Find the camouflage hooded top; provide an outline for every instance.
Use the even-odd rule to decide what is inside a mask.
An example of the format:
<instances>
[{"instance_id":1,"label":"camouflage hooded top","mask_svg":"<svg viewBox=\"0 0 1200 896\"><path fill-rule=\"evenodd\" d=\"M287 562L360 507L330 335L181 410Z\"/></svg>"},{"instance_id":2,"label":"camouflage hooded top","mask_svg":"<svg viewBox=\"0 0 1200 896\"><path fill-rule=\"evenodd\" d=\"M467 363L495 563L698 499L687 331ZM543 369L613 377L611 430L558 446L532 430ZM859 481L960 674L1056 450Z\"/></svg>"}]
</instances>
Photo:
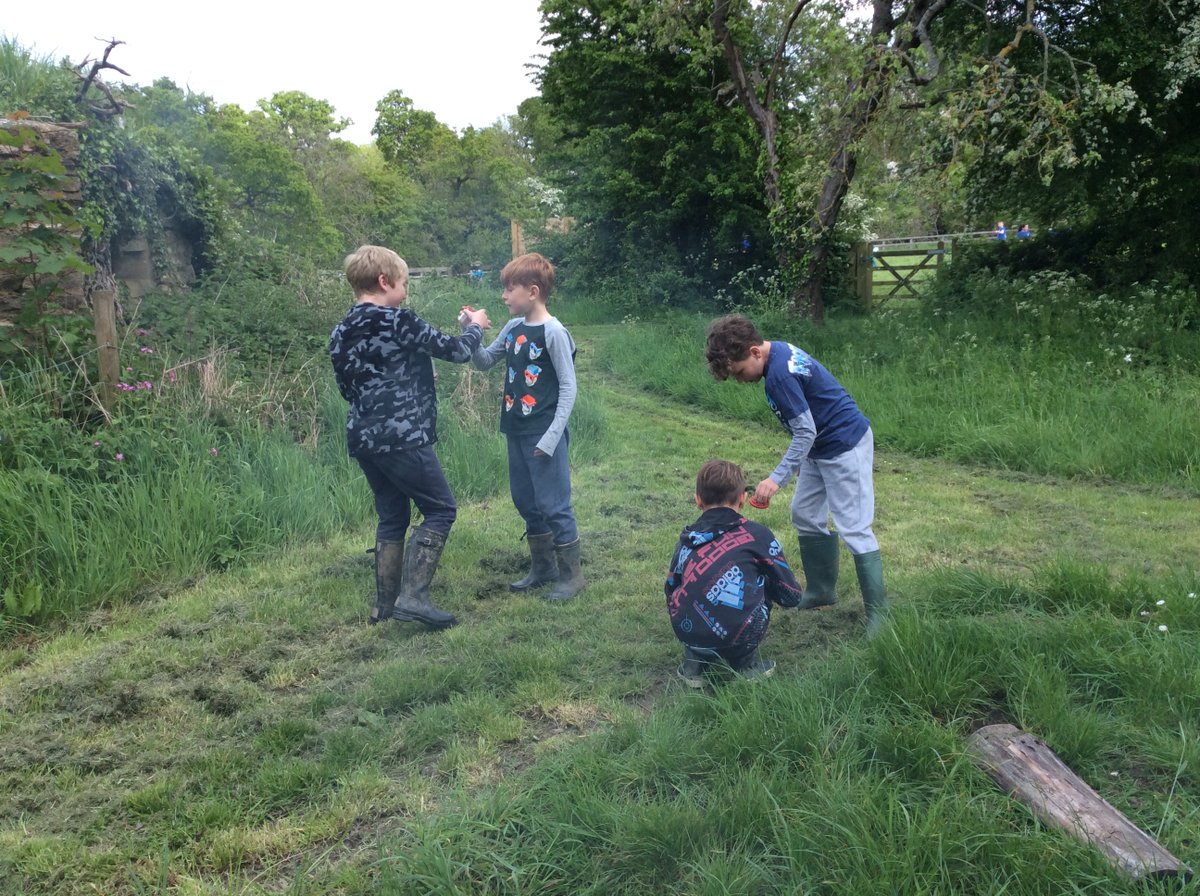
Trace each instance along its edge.
<instances>
[{"instance_id":1,"label":"camouflage hooded top","mask_svg":"<svg viewBox=\"0 0 1200 896\"><path fill-rule=\"evenodd\" d=\"M435 443L437 414L433 358L465 363L482 341L482 328L470 323L457 338L441 332L404 307L391 308L360 301L331 332L329 350L339 392L350 404L346 428L348 452L353 457L414 449Z\"/></svg>"}]
</instances>

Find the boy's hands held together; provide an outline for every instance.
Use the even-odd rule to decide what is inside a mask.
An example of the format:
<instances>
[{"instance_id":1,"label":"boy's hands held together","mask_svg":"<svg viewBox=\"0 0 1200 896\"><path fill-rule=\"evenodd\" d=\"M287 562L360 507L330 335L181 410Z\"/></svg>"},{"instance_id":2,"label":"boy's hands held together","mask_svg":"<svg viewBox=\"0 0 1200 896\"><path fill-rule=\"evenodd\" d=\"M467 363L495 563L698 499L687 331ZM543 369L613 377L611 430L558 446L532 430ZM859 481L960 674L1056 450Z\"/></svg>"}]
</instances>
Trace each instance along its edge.
<instances>
[{"instance_id":1,"label":"boy's hands held together","mask_svg":"<svg viewBox=\"0 0 1200 896\"><path fill-rule=\"evenodd\" d=\"M458 317L459 324L464 327L473 323L479 325L482 329L486 330L490 328L490 322L486 310L482 309L475 309L470 306L464 306Z\"/></svg>"}]
</instances>

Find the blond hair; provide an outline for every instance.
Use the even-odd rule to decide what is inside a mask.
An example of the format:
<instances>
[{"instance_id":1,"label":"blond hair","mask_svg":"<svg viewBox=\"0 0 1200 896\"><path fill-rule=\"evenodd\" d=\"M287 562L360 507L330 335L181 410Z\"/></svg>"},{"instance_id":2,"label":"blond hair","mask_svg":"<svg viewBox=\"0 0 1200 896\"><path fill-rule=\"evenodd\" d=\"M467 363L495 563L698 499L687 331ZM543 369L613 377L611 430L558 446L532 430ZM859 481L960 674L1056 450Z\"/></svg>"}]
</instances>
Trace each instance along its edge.
<instances>
[{"instance_id":1,"label":"blond hair","mask_svg":"<svg viewBox=\"0 0 1200 896\"><path fill-rule=\"evenodd\" d=\"M379 276L383 276L389 284L395 285L407 279L409 274L407 263L394 251L385 247L372 245L363 245L347 256L344 262L344 270L347 281L357 296L377 293L379 288Z\"/></svg>"}]
</instances>

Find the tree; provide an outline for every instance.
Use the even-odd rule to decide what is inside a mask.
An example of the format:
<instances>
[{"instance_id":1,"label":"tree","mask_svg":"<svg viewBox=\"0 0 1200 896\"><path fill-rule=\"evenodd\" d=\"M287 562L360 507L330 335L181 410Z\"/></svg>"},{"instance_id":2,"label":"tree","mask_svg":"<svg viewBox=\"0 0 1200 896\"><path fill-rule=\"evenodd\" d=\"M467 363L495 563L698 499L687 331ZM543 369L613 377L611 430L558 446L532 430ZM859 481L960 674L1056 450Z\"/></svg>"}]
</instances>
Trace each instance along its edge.
<instances>
[{"instance_id":1,"label":"tree","mask_svg":"<svg viewBox=\"0 0 1200 896\"><path fill-rule=\"evenodd\" d=\"M1061 247L1098 283L1200 275L1194 248L1200 229L1194 211L1197 204L1196 159L1200 157L1200 133L1191 125L1200 111L1200 5L1196 0L1136 0L1124 4L1099 0L1054 4L1042 1L1030 23L1039 53L1006 53L1004 66L984 69L991 96L984 115L965 116L958 129L974 208L987 209L1000 202L1048 228L1071 232L1070 245ZM1004 50L1003 39L974 8L965 6L946 21L946 38L981 55L999 56Z\"/></svg>"},{"instance_id":2,"label":"tree","mask_svg":"<svg viewBox=\"0 0 1200 896\"><path fill-rule=\"evenodd\" d=\"M434 157L440 149L446 148L455 135L451 129L438 121L433 113L415 108L411 100L399 90L392 90L376 104L377 118L371 132L376 138L376 144L386 161L413 171L423 163Z\"/></svg>"},{"instance_id":3,"label":"tree","mask_svg":"<svg viewBox=\"0 0 1200 896\"><path fill-rule=\"evenodd\" d=\"M736 253L744 233L751 233L753 246L767 244L763 200L755 185L756 145L753 131L737 110L714 103L715 87L729 78L722 60L708 46L678 38L704 23L694 4L683 4L673 11L688 27L672 26L658 5L626 0L593 0L587 3L547 0L542 6L549 55L540 75L542 103L530 107L529 127L538 164L564 192L572 215L580 219L579 241L585 240L593 279L606 279L623 270L631 272L625 280L648 281L652 272L663 271L701 283L723 279L750 260Z\"/></svg>"}]
</instances>

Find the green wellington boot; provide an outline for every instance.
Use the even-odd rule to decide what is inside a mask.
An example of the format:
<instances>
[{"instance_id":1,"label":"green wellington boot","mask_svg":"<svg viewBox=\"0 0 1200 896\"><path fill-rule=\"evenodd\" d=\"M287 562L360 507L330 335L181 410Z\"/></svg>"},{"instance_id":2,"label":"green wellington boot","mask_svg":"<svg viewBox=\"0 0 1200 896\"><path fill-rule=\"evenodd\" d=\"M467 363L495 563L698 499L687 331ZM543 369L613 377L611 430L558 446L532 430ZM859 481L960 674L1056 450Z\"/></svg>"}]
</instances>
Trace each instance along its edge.
<instances>
[{"instance_id":1,"label":"green wellington boot","mask_svg":"<svg viewBox=\"0 0 1200 896\"><path fill-rule=\"evenodd\" d=\"M836 587L839 570L839 536L833 533L824 535L806 535L798 537L801 561L805 579L803 594L797 606L801 609L811 609L835 604L837 600Z\"/></svg>"},{"instance_id":2,"label":"green wellington boot","mask_svg":"<svg viewBox=\"0 0 1200 896\"><path fill-rule=\"evenodd\" d=\"M866 618L867 637L872 637L877 633L886 619L888 608L886 593L884 586L880 552L876 550L865 554L854 555L856 571L864 603Z\"/></svg>"},{"instance_id":3,"label":"green wellington boot","mask_svg":"<svg viewBox=\"0 0 1200 896\"><path fill-rule=\"evenodd\" d=\"M400 621L416 621L434 629L441 629L453 626L457 620L453 615L437 608L430 599L429 586L437 569L447 536L420 526L412 532L404 562L402 587L392 609L391 618Z\"/></svg>"},{"instance_id":4,"label":"green wellington boot","mask_svg":"<svg viewBox=\"0 0 1200 896\"><path fill-rule=\"evenodd\" d=\"M566 545L553 546L557 562L558 578L556 585L546 596L546 600L563 601L571 599L585 587L586 583L581 573L580 538Z\"/></svg>"},{"instance_id":5,"label":"green wellington boot","mask_svg":"<svg viewBox=\"0 0 1200 896\"><path fill-rule=\"evenodd\" d=\"M510 584L510 590L519 593L558 579L558 567L556 561L552 532L538 535L526 535L531 557L531 568L524 578Z\"/></svg>"},{"instance_id":6,"label":"green wellington boot","mask_svg":"<svg viewBox=\"0 0 1200 896\"><path fill-rule=\"evenodd\" d=\"M376 600L367 622L373 625L391 618L392 608L401 588L404 557L404 540L399 541L377 541L374 550L376 593Z\"/></svg>"}]
</instances>

